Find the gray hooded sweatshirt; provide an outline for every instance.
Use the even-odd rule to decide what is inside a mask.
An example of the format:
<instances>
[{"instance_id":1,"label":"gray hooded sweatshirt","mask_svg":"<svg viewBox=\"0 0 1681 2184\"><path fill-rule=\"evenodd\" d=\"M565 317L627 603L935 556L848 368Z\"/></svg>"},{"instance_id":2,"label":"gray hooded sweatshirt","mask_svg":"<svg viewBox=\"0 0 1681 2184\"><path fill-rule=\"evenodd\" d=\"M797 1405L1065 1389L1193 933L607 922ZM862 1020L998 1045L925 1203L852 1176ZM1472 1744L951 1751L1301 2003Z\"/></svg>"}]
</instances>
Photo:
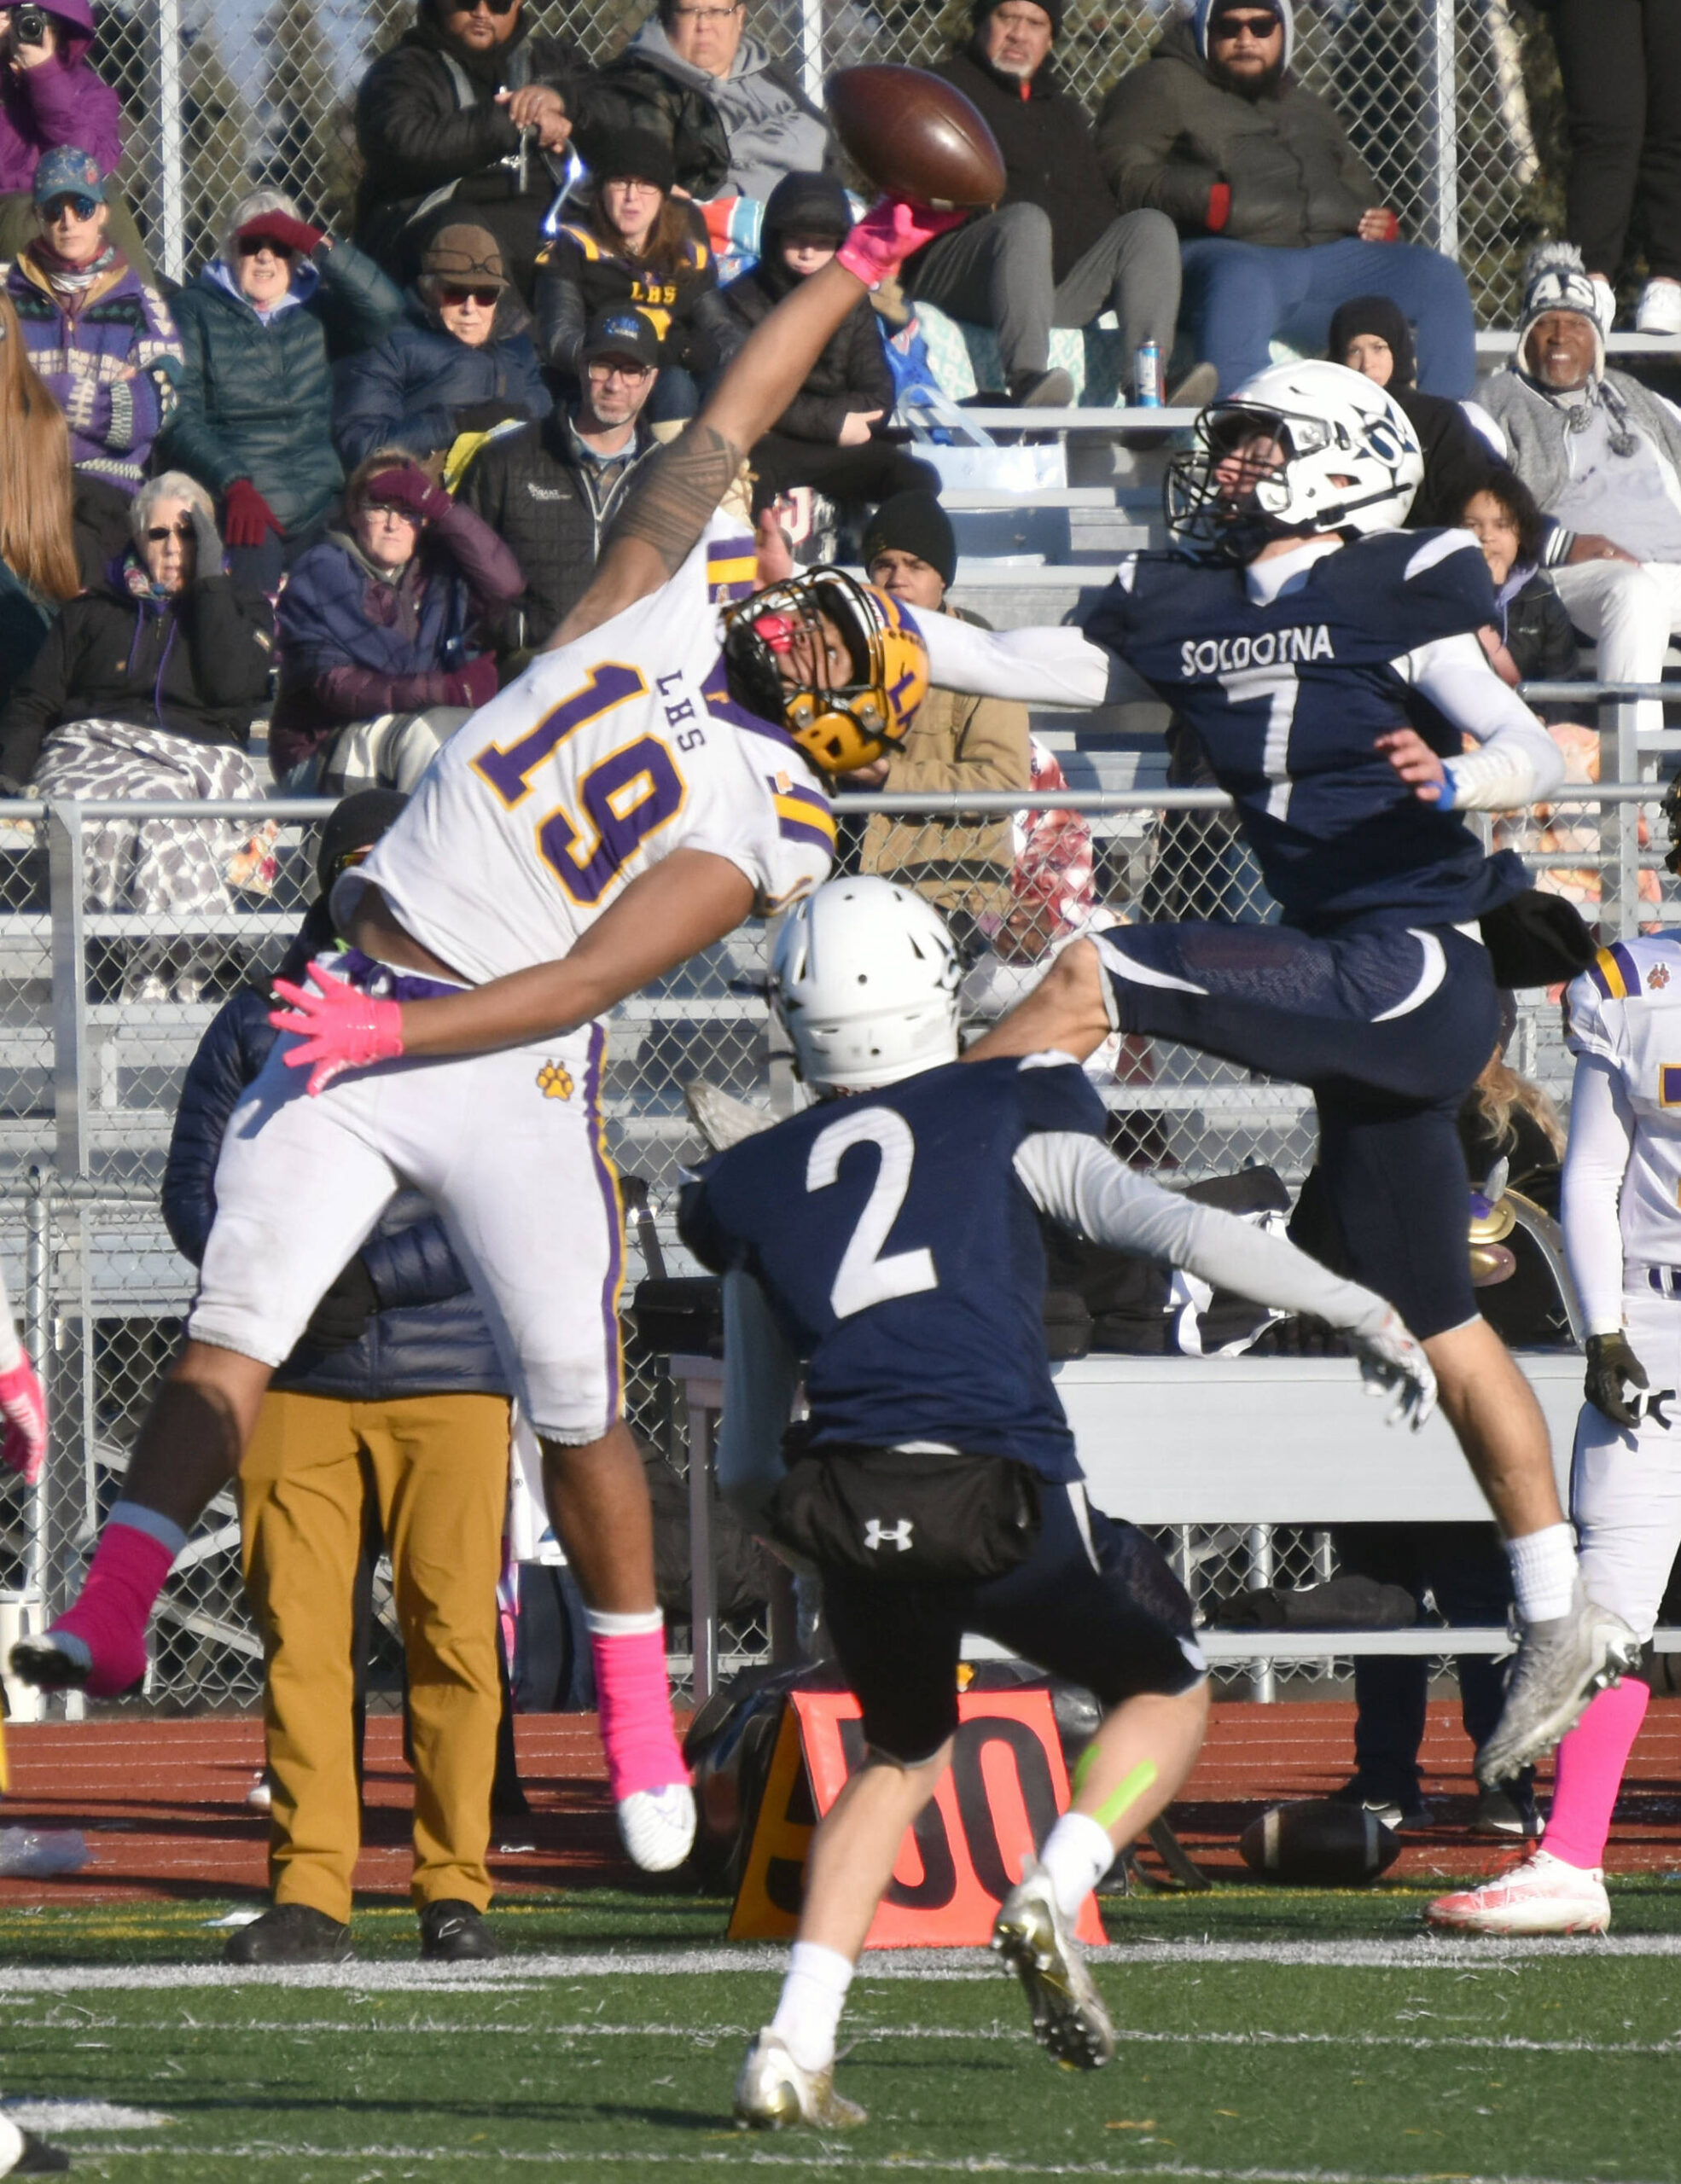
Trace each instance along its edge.
<instances>
[{"instance_id":1,"label":"gray hooded sweatshirt","mask_svg":"<svg viewBox=\"0 0 1681 2184\"><path fill-rule=\"evenodd\" d=\"M774 59L760 39L744 34L728 77L718 78L683 61L675 53L656 13L643 26L631 46L650 64L712 102L728 137L731 165L721 193L766 200L785 173L822 171L830 151L829 125L807 102L789 70Z\"/></svg>"}]
</instances>

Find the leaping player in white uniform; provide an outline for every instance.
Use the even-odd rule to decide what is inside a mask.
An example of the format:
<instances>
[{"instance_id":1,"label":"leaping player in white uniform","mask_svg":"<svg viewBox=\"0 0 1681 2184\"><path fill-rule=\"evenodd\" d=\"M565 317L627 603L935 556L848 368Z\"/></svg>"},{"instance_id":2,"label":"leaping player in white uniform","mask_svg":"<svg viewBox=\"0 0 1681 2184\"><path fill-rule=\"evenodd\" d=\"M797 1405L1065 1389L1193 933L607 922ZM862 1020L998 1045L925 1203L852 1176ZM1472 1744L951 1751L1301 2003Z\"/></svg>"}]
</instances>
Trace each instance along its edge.
<instances>
[{"instance_id":1,"label":"leaping player in white uniform","mask_svg":"<svg viewBox=\"0 0 1681 2184\"><path fill-rule=\"evenodd\" d=\"M210 1498L236 1473L273 1368L291 1351L318 1298L401 1185L420 1188L440 1208L505 1353L522 1403L542 1443L550 1512L590 1609L603 1741L625 1847L646 1869L674 1867L693 1840L693 1798L672 1725L645 1477L622 1414L617 1316L623 1237L616 1180L602 1138L602 1014L741 924L802 894L827 874L835 836L823 775L864 764L902 735L928 682L922 644L893 602L829 572L792 578L730 615L726 660L718 580L752 576L750 539L724 550L715 514L749 447L782 412L859 295L956 218L887 199L860 223L831 264L800 286L744 346L703 411L660 460L617 525L590 587L538 661L451 740L368 863L342 877L332 909L352 952L317 963L277 1022L284 1037L230 1121L216 1179L218 1210L183 1350L160 1391L78 1600L49 1632L14 1648L14 1670L40 1685L119 1693L144 1674L146 1622L172 1563Z\"/></svg>"},{"instance_id":2,"label":"leaping player in white uniform","mask_svg":"<svg viewBox=\"0 0 1681 2184\"><path fill-rule=\"evenodd\" d=\"M1681 938L1672 934L1614 943L1568 989L1568 1042L1576 1056L1561 1212L1568 1261L1588 1326L1586 1391L1574 1442L1571 1499L1584 1581L1595 1598L1621 1616L1643 1645L1649 1638L1681 1540L1681 1420L1672 1410L1681 1386ZM1544 1833L1516 1865L1474 1889L1438 1898L1426 1912L1431 1925L1477 1934L1605 1932L1611 1920L1602 1861L1620 1782L1650 1698L1649 1686L1631 1676L1597 1694L1557 1750L1554 1793ZM1681 816L1674 787L1666 801L1673 826Z\"/></svg>"}]
</instances>

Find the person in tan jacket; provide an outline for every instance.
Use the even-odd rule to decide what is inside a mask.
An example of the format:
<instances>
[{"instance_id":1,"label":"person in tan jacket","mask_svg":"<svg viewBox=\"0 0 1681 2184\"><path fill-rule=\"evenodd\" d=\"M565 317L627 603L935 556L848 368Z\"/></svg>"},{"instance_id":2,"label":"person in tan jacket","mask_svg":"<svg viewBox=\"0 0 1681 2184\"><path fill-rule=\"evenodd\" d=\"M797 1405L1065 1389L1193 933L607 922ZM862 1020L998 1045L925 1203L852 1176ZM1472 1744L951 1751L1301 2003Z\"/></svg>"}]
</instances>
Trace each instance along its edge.
<instances>
[{"instance_id":1,"label":"person in tan jacket","mask_svg":"<svg viewBox=\"0 0 1681 2184\"><path fill-rule=\"evenodd\" d=\"M1032 782L1027 710L1021 703L968 696L937 687L930 688L903 743L868 768L846 778L845 787L900 794L1027 790ZM998 908L1006 893L1015 851L1008 817L930 822L875 814L867 822L860 856L861 872L903 879L947 914L961 909L974 917ZM956 544L950 520L932 493L911 491L884 501L864 532L864 559L870 583L921 610L953 613L944 600L956 571Z\"/></svg>"}]
</instances>

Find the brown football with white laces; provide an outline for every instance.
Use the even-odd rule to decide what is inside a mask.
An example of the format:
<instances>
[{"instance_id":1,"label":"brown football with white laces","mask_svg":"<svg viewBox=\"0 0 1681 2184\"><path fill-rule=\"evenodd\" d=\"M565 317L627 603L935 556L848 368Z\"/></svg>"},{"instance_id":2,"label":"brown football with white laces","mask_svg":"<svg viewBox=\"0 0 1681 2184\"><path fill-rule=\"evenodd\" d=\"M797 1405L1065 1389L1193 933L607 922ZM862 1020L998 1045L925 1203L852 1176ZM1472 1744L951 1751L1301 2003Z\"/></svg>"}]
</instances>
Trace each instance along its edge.
<instances>
[{"instance_id":1,"label":"brown football with white laces","mask_svg":"<svg viewBox=\"0 0 1681 2184\"><path fill-rule=\"evenodd\" d=\"M1250 1822L1239 1841L1240 1854L1252 1870L1283 1882L1309 1886L1347 1887L1364 1885L1377 1878L1399 1855L1402 1846L1399 1835L1363 1806L1332 1799L1315 1799L1273 1807Z\"/></svg>"},{"instance_id":2,"label":"brown football with white laces","mask_svg":"<svg viewBox=\"0 0 1681 2184\"><path fill-rule=\"evenodd\" d=\"M828 80L827 109L841 143L861 171L880 189L939 210L980 210L994 206L1004 195L1005 176L1002 155L988 124L970 100L954 86L926 71L899 64L870 64L840 71Z\"/></svg>"}]
</instances>

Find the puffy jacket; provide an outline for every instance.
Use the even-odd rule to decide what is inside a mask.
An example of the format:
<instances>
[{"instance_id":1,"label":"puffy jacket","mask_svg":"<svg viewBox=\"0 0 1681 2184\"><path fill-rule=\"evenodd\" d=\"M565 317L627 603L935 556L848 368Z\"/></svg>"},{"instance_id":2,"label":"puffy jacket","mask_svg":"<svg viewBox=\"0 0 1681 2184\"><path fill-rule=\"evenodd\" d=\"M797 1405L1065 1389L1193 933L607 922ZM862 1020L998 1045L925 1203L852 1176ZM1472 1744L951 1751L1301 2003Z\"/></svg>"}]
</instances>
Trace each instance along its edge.
<instances>
[{"instance_id":1,"label":"puffy jacket","mask_svg":"<svg viewBox=\"0 0 1681 2184\"><path fill-rule=\"evenodd\" d=\"M1005 203L1026 202L1041 206L1052 222L1053 278L1061 282L1119 215L1114 198L1097 155L1089 115L1082 102L1064 90L1053 61L1047 60L1028 82L1024 99L1020 79L1000 74L983 60L973 44L933 69L962 91L980 108L998 142L1006 170Z\"/></svg>"},{"instance_id":2,"label":"puffy jacket","mask_svg":"<svg viewBox=\"0 0 1681 2184\"><path fill-rule=\"evenodd\" d=\"M90 0L55 0L49 12L58 20L59 51L54 58L34 68L0 68L0 193L28 191L43 152L61 145L73 145L90 153L107 175L118 169L124 154L119 95L103 82L87 57L96 32Z\"/></svg>"},{"instance_id":3,"label":"puffy jacket","mask_svg":"<svg viewBox=\"0 0 1681 2184\"><path fill-rule=\"evenodd\" d=\"M275 1374L274 1386L348 1401L369 1401L437 1393L508 1393L508 1382L483 1312L449 1241L444 1223L421 1194L403 1191L393 1200L358 1254L379 1301L364 1333L351 1345L325 1352L303 1339ZM277 1035L267 1019L271 1002L266 990L250 986L229 998L206 1031L184 1078L161 1188L163 1216L177 1249L195 1265L201 1263L216 1212L215 1172L225 1130L241 1095L261 1071ZM330 929L312 915L283 969L294 977L311 957L330 946Z\"/></svg>"},{"instance_id":4,"label":"puffy jacket","mask_svg":"<svg viewBox=\"0 0 1681 2184\"><path fill-rule=\"evenodd\" d=\"M798 393L772 429L802 441L835 445L848 412L892 411L896 396L875 311L866 297L855 305L823 347ZM800 282L780 256L783 236L802 232L802 214L815 233L831 230L835 213L851 218L840 182L820 175L787 177L777 187L766 207L759 261L754 270L731 282L722 296L735 328L731 346L736 346Z\"/></svg>"},{"instance_id":5,"label":"puffy jacket","mask_svg":"<svg viewBox=\"0 0 1681 2184\"><path fill-rule=\"evenodd\" d=\"M1497 593L1497 626L1520 674L1527 681L1562 681L1576 677L1579 665L1579 650L1569 615L1550 578L1541 569L1519 566ZM1567 709L1558 708L1561 718L1567 717Z\"/></svg>"},{"instance_id":6,"label":"puffy jacket","mask_svg":"<svg viewBox=\"0 0 1681 2184\"><path fill-rule=\"evenodd\" d=\"M678 183L699 199L732 195L765 200L784 174L835 166L835 140L824 115L806 96L793 71L775 59L757 37L742 36L728 78L716 78L681 59L673 49L655 11L622 53L602 70L590 94L589 113L592 130L653 126L673 148Z\"/></svg>"},{"instance_id":7,"label":"puffy jacket","mask_svg":"<svg viewBox=\"0 0 1681 2184\"><path fill-rule=\"evenodd\" d=\"M20 319L26 351L67 417L73 466L104 478L131 496L145 474L154 442L172 410L183 358L172 316L160 293L144 284L118 253L112 267L79 294L73 319L54 291L32 247L4 270L5 286ZM135 368L132 379L116 375L124 366Z\"/></svg>"},{"instance_id":8,"label":"puffy jacket","mask_svg":"<svg viewBox=\"0 0 1681 2184\"><path fill-rule=\"evenodd\" d=\"M402 312L401 293L372 260L350 245L339 243L296 274L300 300L264 321L216 265L208 265L176 299L174 311L184 357L177 408L159 441L159 462L185 469L219 498L237 479L249 479L288 531L306 530L323 515L343 485L344 472L331 440L333 357L355 354L381 337Z\"/></svg>"},{"instance_id":9,"label":"puffy jacket","mask_svg":"<svg viewBox=\"0 0 1681 2184\"><path fill-rule=\"evenodd\" d=\"M1144 63L1123 75L1104 100L1096 126L1098 158L1122 209L1154 206L1167 213L1186 239L1215 233L1230 240L1293 249L1312 247L1353 235L1364 212L1381 204L1381 192L1328 103L1302 88L1287 67L1273 87L1252 98L1226 86L1202 59L1190 21L1171 23ZM1211 196L1218 184L1230 193L1224 220Z\"/></svg>"},{"instance_id":10,"label":"puffy jacket","mask_svg":"<svg viewBox=\"0 0 1681 2184\"><path fill-rule=\"evenodd\" d=\"M609 464L593 460L583 450L567 413L556 409L547 418L488 444L470 466L459 496L511 549L525 576L525 590L497 624L498 653L506 657L543 643L585 591L594 572L605 533L655 443L642 421L625 457Z\"/></svg>"},{"instance_id":11,"label":"puffy jacket","mask_svg":"<svg viewBox=\"0 0 1681 2184\"><path fill-rule=\"evenodd\" d=\"M357 95L354 126L364 167L357 194L356 239L369 253L388 261L397 233L435 192L457 206L506 202L524 194L544 209L555 194L555 182L543 158L530 158L526 192L521 193L516 166L521 134L494 97L497 89L544 85L560 92L570 113L577 113L590 75L581 50L573 39L530 34L522 17L509 41L486 56L469 55L451 45L424 0L415 24L364 76Z\"/></svg>"},{"instance_id":12,"label":"puffy jacket","mask_svg":"<svg viewBox=\"0 0 1681 2184\"><path fill-rule=\"evenodd\" d=\"M120 583L72 598L59 612L34 662L15 690L0 721L0 775L20 783L30 779L44 742L55 727L81 720L111 719L159 729L206 744L248 745L251 722L266 698L273 648L273 616L267 597L220 575L198 581L162 603L130 593Z\"/></svg>"},{"instance_id":13,"label":"puffy jacket","mask_svg":"<svg viewBox=\"0 0 1681 2184\"><path fill-rule=\"evenodd\" d=\"M470 510L452 502L445 514L428 524L420 548L394 579L367 560L351 537L334 531L300 555L281 595L279 689L268 738L271 769L280 778L347 722L435 706L477 706L496 694L497 677L474 628L480 615L513 600L524 582L512 552Z\"/></svg>"},{"instance_id":14,"label":"puffy jacket","mask_svg":"<svg viewBox=\"0 0 1681 2184\"><path fill-rule=\"evenodd\" d=\"M393 325L376 346L341 369L333 413L333 439L347 469L383 444L400 444L422 459L448 448L464 427L457 412L471 406L498 403L506 416L541 417L553 406L530 335L531 317L511 287L498 299L491 337L481 347L470 347L445 329L435 311L411 292L402 322Z\"/></svg>"},{"instance_id":15,"label":"puffy jacket","mask_svg":"<svg viewBox=\"0 0 1681 2184\"><path fill-rule=\"evenodd\" d=\"M714 369L733 337L733 325L720 300L715 264L707 242L696 234L687 238L680 261L667 278L642 263L618 254L602 244L591 227L581 222L563 226L539 258L536 288L538 340L545 363L575 380L582 380L582 344L590 320L599 311L615 306L633 306L650 320L660 339L660 364L683 367L701 376Z\"/></svg>"}]
</instances>

